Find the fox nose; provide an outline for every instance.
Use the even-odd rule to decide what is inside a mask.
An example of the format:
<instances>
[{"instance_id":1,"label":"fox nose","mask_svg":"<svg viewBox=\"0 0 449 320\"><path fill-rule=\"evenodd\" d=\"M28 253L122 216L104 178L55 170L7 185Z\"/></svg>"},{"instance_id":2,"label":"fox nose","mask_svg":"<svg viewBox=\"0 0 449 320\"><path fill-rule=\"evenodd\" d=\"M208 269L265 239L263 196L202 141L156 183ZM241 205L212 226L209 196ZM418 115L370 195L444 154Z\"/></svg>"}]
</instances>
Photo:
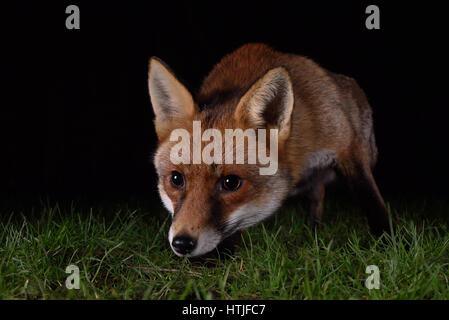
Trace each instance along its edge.
<instances>
[{"instance_id":1,"label":"fox nose","mask_svg":"<svg viewBox=\"0 0 449 320\"><path fill-rule=\"evenodd\" d=\"M189 236L185 235L180 235L182 236L177 236L173 239L172 243L172 247L180 254L184 255L190 253L195 249L197 242L195 239Z\"/></svg>"}]
</instances>

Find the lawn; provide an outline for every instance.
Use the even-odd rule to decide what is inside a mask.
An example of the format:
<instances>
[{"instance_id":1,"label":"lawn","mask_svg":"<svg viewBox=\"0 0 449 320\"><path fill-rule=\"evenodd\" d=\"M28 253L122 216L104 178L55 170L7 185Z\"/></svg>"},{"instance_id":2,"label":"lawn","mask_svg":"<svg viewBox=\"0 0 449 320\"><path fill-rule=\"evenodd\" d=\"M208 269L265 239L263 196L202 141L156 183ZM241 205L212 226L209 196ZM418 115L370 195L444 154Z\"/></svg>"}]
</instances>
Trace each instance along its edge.
<instances>
[{"instance_id":1,"label":"lawn","mask_svg":"<svg viewBox=\"0 0 449 320\"><path fill-rule=\"evenodd\" d=\"M243 232L241 243L233 254L225 254L192 261L187 258L179 258L172 253L167 240L167 233L170 222L168 214L158 205L121 204L88 208L52 203L38 206L30 212L2 212L0 222L0 299L449 299L449 257L448 206L444 202L398 201L389 204L399 223L398 233L388 241L375 239L368 233L365 219L354 208L342 206L336 200L326 204L324 223L316 229L308 226L303 209L290 203L265 222ZM80 269L80 289L67 290L65 268L73 263ZM380 272L380 288L369 290L364 285L369 274L365 273L367 265L377 265Z\"/></svg>"}]
</instances>

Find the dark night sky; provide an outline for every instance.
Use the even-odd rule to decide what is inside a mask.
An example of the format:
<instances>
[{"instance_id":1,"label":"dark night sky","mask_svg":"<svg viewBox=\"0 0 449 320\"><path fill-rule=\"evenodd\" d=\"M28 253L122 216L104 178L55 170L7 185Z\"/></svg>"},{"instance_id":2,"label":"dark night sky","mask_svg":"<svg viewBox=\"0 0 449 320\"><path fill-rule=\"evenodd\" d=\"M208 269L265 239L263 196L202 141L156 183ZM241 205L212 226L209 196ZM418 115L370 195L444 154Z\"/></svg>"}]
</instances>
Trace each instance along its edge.
<instances>
[{"instance_id":1,"label":"dark night sky","mask_svg":"<svg viewBox=\"0 0 449 320\"><path fill-rule=\"evenodd\" d=\"M0 190L6 194L40 194L53 193L57 195L110 194L145 194L156 198L156 179L150 157L156 145L146 81L149 56L156 55L166 62L193 92L198 89L202 79L221 57L247 42L265 42L279 50L306 55L330 70L354 77L365 91L374 110L375 125L380 157L375 173L381 189L390 194L446 194L448 177L448 77L447 47L449 12L442 1L430 3L345 1L340 5L332 1L299 1L275 2L249 4L211 1L206 4L193 3L156 5L148 1L127 2L59 1L52 4L47 1L12 2L2 3L2 51L7 54L2 60L2 94L0 107L1 145ZM381 11L381 30L368 31L365 27L365 9L368 4L378 4ZM81 12L81 30L66 30L65 25L65 7L70 4L78 4Z\"/></svg>"}]
</instances>

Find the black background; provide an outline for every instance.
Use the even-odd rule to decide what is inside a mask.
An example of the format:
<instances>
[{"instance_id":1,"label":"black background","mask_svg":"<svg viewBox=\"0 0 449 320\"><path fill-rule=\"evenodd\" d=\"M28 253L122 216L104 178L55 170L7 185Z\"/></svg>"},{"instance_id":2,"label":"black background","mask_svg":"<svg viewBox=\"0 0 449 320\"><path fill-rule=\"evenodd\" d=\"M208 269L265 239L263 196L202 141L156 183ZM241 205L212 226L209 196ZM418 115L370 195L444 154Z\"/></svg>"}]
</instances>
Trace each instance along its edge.
<instances>
[{"instance_id":1,"label":"black background","mask_svg":"<svg viewBox=\"0 0 449 320\"><path fill-rule=\"evenodd\" d=\"M194 93L198 89L203 78L221 57L248 42L264 42L279 50L308 56L329 70L355 77L365 91L373 108L376 133L380 156L375 175L381 189L386 196L446 195L448 175L448 77L448 8L441 2L425 2L297 1L243 2L216 1L183 3L142 1L128 2L66 1L1 2L2 36L2 80L0 116L1 145L0 190L6 197L17 196L51 195L58 199L83 196L112 198L139 195L157 199L156 178L151 160L156 143L146 80L149 57L156 55L166 62ZM78 4L81 14L81 30L67 30L65 26L65 7L70 4ZM370 4L379 5L381 15L381 30L367 30L365 26L365 8Z\"/></svg>"}]
</instances>

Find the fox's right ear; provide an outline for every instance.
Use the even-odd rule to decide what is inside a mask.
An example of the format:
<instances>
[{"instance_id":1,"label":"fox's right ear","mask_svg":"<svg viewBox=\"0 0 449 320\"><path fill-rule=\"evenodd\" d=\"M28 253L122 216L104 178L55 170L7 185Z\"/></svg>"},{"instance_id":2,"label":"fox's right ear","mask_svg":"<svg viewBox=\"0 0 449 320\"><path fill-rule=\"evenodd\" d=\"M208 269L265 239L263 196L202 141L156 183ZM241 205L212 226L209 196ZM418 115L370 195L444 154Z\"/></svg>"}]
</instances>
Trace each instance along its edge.
<instances>
[{"instance_id":1,"label":"fox's right ear","mask_svg":"<svg viewBox=\"0 0 449 320\"><path fill-rule=\"evenodd\" d=\"M155 122L156 132L160 141L167 136L176 126L186 120L191 120L196 111L196 107L191 94L181 83L164 63L156 57L150 59L149 67L148 82L150 97L155 115Z\"/></svg>"}]
</instances>

